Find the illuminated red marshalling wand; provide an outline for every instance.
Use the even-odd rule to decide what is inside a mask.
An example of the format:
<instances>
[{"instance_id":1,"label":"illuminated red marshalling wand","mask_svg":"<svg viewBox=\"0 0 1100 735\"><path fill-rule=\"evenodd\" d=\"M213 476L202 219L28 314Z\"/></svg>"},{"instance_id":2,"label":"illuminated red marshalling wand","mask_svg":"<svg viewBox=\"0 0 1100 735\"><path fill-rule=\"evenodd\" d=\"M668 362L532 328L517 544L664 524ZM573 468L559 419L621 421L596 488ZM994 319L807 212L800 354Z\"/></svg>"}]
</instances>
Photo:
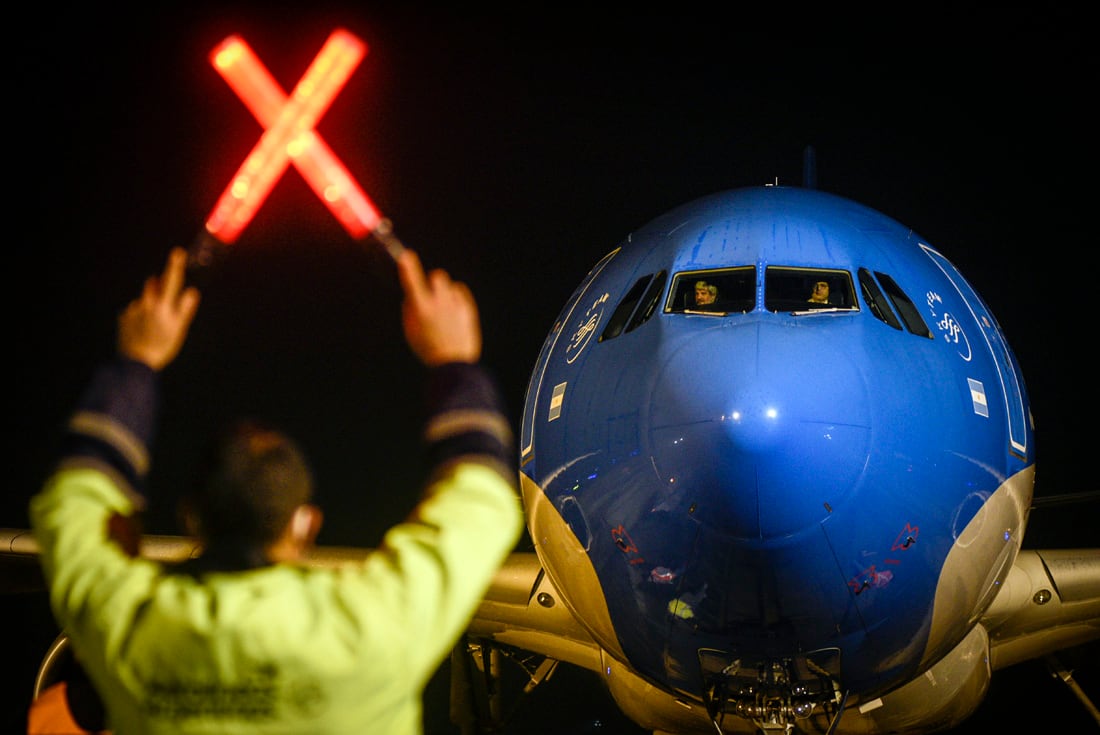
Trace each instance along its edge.
<instances>
[{"instance_id":1,"label":"illuminated red marshalling wand","mask_svg":"<svg viewBox=\"0 0 1100 735\"><path fill-rule=\"evenodd\" d=\"M206 229L225 244L233 243L249 222L289 164L292 152L298 158L308 147L308 136L365 53L364 45L348 33L337 31L331 35L290 96L277 110L264 108L265 131L241 166L207 219ZM215 67L228 78L233 69L249 59L249 55L233 52L247 47L238 39L230 38L230 48L214 54Z\"/></svg>"},{"instance_id":2,"label":"illuminated red marshalling wand","mask_svg":"<svg viewBox=\"0 0 1100 735\"><path fill-rule=\"evenodd\" d=\"M234 243L291 162L354 239L374 236L395 259L404 247L393 233L391 223L383 217L314 128L365 53L366 45L349 33L339 29L331 35L289 98L245 42L237 36L230 36L211 51L210 61L266 130L214 207L192 252L192 264L207 265L216 249Z\"/></svg>"}]
</instances>

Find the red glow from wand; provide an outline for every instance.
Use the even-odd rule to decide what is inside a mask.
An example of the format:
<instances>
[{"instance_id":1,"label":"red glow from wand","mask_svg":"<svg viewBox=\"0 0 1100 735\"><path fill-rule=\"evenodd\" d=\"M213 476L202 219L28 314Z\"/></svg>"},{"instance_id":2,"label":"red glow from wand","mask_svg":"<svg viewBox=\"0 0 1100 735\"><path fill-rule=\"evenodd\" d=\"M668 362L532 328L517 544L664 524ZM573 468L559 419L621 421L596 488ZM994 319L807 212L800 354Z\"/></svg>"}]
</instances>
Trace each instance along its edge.
<instances>
[{"instance_id":1,"label":"red glow from wand","mask_svg":"<svg viewBox=\"0 0 1100 735\"><path fill-rule=\"evenodd\" d=\"M355 236L366 234L377 225L380 217L339 161L313 129L366 52L366 45L346 31L336 30L329 38L288 98L241 38L231 36L211 52L211 62L265 127L265 132L244 161L207 219L206 230L224 244L232 244L251 220L292 160L313 189ZM348 191L354 199L352 206L337 206L349 202Z\"/></svg>"},{"instance_id":2,"label":"red glow from wand","mask_svg":"<svg viewBox=\"0 0 1100 735\"><path fill-rule=\"evenodd\" d=\"M266 130L244 162L207 220L207 230L225 244L233 243L251 219L289 163L293 163L313 190L353 237L359 239L371 233L381 221L379 213L341 162L313 128L365 54L366 46L348 32L338 29L330 37L289 98L248 45L238 36L230 36L212 50L209 60Z\"/></svg>"},{"instance_id":3,"label":"red glow from wand","mask_svg":"<svg viewBox=\"0 0 1100 735\"><path fill-rule=\"evenodd\" d=\"M381 215L345 167L314 128L367 51L365 43L340 28L332 33L289 97L284 92L245 41L234 34L210 51L210 61L266 130L238 170L207 219L203 233L192 251L192 265L203 266L210 262L217 247L230 245L238 238L291 162L354 239L360 240L371 234L395 259L404 246L393 233L391 223Z\"/></svg>"}]
</instances>

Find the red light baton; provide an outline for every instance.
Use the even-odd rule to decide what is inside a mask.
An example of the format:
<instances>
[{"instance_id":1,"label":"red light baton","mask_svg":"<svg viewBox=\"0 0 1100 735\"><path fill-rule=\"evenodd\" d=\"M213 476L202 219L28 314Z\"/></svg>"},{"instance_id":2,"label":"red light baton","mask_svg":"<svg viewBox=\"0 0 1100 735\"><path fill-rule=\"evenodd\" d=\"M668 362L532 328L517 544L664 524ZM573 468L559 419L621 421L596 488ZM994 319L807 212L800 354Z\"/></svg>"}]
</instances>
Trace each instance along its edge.
<instances>
[{"instance_id":1,"label":"red light baton","mask_svg":"<svg viewBox=\"0 0 1100 735\"><path fill-rule=\"evenodd\" d=\"M373 235L395 259L404 246L393 234L391 223L382 216L314 128L365 53L366 45L349 33L339 29L333 33L288 98L249 46L237 36L230 36L210 52L211 63L266 129L216 204L192 252L192 265L209 265L216 252L233 243L248 224L290 163L294 164L308 184L356 240Z\"/></svg>"}]
</instances>

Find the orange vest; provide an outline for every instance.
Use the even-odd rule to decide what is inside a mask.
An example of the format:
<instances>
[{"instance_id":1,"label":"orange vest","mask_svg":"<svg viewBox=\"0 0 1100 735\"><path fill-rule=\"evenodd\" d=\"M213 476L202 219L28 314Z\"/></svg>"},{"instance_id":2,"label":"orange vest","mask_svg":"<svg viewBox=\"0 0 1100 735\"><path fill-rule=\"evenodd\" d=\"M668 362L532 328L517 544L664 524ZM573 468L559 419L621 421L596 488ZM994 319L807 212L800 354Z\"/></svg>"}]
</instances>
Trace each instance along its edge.
<instances>
[{"instance_id":1,"label":"orange vest","mask_svg":"<svg viewBox=\"0 0 1100 735\"><path fill-rule=\"evenodd\" d=\"M67 685L65 681L61 681L44 690L31 704L28 714L27 735L94 735L89 731L81 728L72 717L67 698ZM99 731L96 735L109 735L108 731Z\"/></svg>"}]
</instances>

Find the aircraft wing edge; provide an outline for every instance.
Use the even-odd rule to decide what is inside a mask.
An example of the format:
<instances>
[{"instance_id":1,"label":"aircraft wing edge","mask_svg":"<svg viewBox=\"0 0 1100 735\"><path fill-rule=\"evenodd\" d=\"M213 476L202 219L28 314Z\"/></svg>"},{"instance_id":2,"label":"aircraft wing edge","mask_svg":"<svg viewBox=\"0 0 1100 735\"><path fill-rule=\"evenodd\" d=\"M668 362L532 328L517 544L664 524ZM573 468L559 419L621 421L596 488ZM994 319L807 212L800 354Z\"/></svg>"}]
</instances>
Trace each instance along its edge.
<instances>
[{"instance_id":1,"label":"aircraft wing edge","mask_svg":"<svg viewBox=\"0 0 1100 735\"><path fill-rule=\"evenodd\" d=\"M1039 658L1059 650L1100 639L1100 548L1073 549L1023 550L1002 584L1002 588L980 621L989 633L991 664L993 671L1027 660Z\"/></svg>"},{"instance_id":2,"label":"aircraft wing edge","mask_svg":"<svg viewBox=\"0 0 1100 735\"><path fill-rule=\"evenodd\" d=\"M594 671L601 670L601 649L587 630L564 604L548 575L544 573L536 554L532 552L514 552L506 560L497 573L490 588L467 628L467 636L490 640L497 644L511 646Z\"/></svg>"}]
</instances>

